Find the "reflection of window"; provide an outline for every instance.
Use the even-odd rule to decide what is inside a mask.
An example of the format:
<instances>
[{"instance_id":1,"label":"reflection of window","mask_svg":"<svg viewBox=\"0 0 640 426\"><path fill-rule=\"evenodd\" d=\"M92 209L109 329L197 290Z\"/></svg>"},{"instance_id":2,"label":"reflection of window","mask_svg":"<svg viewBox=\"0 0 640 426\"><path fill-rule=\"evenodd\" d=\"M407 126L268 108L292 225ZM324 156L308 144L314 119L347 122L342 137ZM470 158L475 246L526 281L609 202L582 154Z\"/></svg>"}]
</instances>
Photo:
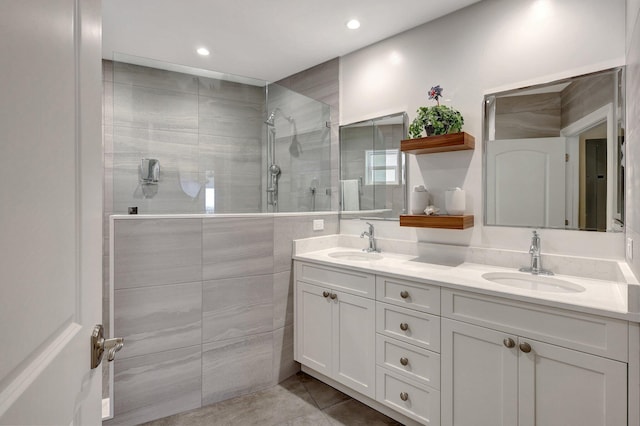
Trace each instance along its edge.
<instances>
[{"instance_id":1,"label":"reflection of window","mask_svg":"<svg viewBox=\"0 0 640 426\"><path fill-rule=\"evenodd\" d=\"M395 185L399 184L400 173L399 160L400 157L398 149L390 149L386 150L366 150L366 178L365 182L367 185L380 184L384 184Z\"/></svg>"}]
</instances>

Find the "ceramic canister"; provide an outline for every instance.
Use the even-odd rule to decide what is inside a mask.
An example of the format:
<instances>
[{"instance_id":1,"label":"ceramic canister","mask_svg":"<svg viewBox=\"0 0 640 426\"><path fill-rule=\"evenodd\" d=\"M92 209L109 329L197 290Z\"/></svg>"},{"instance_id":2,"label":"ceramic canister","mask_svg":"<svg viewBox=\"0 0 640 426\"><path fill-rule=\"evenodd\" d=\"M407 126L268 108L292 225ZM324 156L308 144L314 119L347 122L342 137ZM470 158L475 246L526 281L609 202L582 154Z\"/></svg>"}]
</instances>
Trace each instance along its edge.
<instances>
[{"instance_id":1,"label":"ceramic canister","mask_svg":"<svg viewBox=\"0 0 640 426\"><path fill-rule=\"evenodd\" d=\"M465 211L465 197L466 195L464 190L460 188L456 187L445 192L445 209L448 215L463 215Z\"/></svg>"},{"instance_id":2,"label":"ceramic canister","mask_svg":"<svg viewBox=\"0 0 640 426\"><path fill-rule=\"evenodd\" d=\"M414 187L410 199L410 213L415 215L418 214L424 214L424 211L428 204L429 200L429 193L423 185L419 185Z\"/></svg>"}]
</instances>

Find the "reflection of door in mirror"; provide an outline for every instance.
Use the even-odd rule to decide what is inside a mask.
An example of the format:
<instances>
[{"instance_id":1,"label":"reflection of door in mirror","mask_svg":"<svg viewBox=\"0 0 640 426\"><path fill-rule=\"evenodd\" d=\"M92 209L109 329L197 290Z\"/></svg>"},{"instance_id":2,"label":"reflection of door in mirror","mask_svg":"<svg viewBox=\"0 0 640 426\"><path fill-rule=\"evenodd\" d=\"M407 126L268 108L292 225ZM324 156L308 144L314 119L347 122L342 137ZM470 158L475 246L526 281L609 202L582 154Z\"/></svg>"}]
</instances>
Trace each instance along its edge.
<instances>
[{"instance_id":1,"label":"reflection of door in mirror","mask_svg":"<svg viewBox=\"0 0 640 426\"><path fill-rule=\"evenodd\" d=\"M562 228L598 231L620 231L623 223L624 191L624 103L620 89L623 79L623 67L485 96L484 136L485 225Z\"/></svg>"},{"instance_id":2,"label":"reflection of door in mirror","mask_svg":"<svg viewBox=\"0 0 640 426\"><path fill-rule=\"evenodd\" d=\"M565 224L564 206L565 200L565 186L556 182L564 181L565 171L565 147L564 138L529 138L527 139L509 139L488 141L486 149L487 180L486 184L487 222L510 226L526 226L564 228Z\"/></svg>"}]
</instances>

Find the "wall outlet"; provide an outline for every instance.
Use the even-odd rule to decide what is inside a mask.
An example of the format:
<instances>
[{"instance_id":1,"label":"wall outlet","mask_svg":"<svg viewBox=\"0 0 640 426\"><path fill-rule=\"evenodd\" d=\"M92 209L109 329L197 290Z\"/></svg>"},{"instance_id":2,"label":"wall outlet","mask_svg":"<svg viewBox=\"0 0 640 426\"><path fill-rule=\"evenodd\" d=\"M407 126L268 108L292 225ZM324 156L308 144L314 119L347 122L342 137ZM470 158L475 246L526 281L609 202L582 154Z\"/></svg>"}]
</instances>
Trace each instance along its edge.
<instances>
[{"instance_id":1,"label":"wall outlet","mask_svg":"<svg viewBox=\"0 0 640 426\"><path fill-rule=\"evenodd\" d=\"M633 239L629 237L627 237L626 242L626 256L627 260L632 260L633 258Z\"/></svg>"},{"instance_id":2,"label":"wall outlet","mask_svg":"<svg viewBox=\"0 0 640 426\"><path fill-rule=\"evenodd\" d=\"M313 220L313 230L316 231L324 230L324 220L322 219L315 219L317 220Z\"/></svg>"}]
</instances>

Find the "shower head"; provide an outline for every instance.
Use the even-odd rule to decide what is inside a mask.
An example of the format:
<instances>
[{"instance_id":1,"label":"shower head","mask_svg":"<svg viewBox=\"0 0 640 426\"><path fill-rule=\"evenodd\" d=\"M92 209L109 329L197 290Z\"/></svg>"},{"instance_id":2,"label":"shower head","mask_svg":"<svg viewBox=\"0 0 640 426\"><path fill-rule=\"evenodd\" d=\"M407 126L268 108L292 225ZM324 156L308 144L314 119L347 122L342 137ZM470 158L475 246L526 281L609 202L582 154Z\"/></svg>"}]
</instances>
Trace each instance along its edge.
<instances>
[{"instance_id":1,"label":"shower head","mask_svg":"<svg viewBox=\"0 0 640 426\"><path fill-rule=\"evenodd\" d=\"M268 118L263 122L269 126L274 126L275 124L276 113L278 113L286 120L290 123L294 121L292 117L284 115L279 107L278 107L271 111L271 112L268 117Z\"/></svg>"}]
</instances>

